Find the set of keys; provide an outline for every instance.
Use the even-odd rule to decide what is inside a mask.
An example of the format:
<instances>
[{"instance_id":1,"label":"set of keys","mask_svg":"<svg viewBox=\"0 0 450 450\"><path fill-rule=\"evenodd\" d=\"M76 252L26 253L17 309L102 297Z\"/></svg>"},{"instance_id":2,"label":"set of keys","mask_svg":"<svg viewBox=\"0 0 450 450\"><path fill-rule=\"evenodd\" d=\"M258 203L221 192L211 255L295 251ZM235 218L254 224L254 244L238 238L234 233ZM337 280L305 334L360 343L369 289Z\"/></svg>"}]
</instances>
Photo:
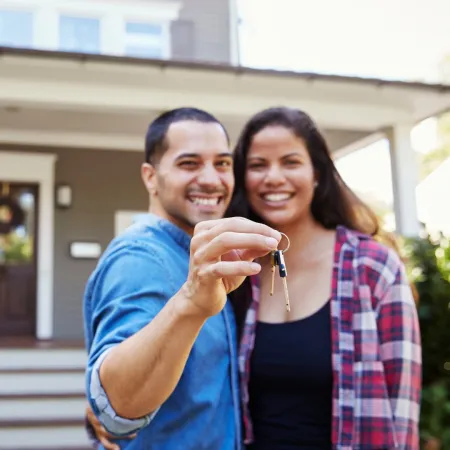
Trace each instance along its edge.
<instances>
[{"instance_id":1,"label":"set of keys","mask_svg":"<svg viewBox=\"0 0 450 450\"><path fill-rule=\"evenodd\" d=\"M288 245L284 250L276 250L272 252L270 256L271 260L271 268L272 274L270 295L272 296L274 291L275 273L276 268L278 267L279 275L283 283L286 309L289 313L290 309L290 305L289 296L287 285L287 270L286 265L284 259L283 253L287 252L290 246L290 242L288 237L284 233L280 233L287 239Z\"/></svg>"}]
</instances>

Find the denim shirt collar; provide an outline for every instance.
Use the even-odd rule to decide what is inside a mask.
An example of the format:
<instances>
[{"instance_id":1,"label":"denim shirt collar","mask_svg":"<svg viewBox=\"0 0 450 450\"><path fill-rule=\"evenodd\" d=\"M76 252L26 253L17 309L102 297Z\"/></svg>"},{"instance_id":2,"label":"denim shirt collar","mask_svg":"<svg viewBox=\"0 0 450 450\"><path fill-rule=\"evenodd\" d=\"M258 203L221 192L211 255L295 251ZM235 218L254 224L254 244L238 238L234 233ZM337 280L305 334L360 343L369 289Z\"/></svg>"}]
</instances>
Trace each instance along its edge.
<instances>
[{"instance_id":1,"label":"denim shirt collar","mask_svg":"<svg viewBox=\"0 0 450 450\"><path fill-rule=\"evenodd\" d=\"M134 218L133 223L147 225L152 227L156 227L170 235L183 249L189 252L192 237L179 227L168 220L152 213L142 213L144 214L139 214Z\"/></svg>"}]
</instances>

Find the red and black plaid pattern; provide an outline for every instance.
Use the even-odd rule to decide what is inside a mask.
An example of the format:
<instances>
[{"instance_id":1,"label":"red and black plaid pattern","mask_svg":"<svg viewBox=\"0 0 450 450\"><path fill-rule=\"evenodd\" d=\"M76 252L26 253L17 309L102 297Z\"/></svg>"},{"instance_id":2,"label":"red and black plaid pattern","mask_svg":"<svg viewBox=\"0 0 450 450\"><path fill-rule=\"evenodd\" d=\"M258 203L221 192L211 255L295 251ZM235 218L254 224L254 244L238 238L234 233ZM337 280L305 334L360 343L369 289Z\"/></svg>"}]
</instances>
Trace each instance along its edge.
<instances>
[{"instance_id":1,"label":"red and black plaid pattern","mask_svg":"<svg viewBox=\"0 0 450 450\"><path fill-rule=\"evenodd\" d=\"M332 283L331 313L332 317L332 360L334 377L333 400L332 444L335 450L385 449L415 450L419 448L418 429L421 382L421 356L420 335L416 308L403 264L396 253L366 236L339 226L337 232ZM248 391L249 374L251 352L253 348L259 301L259 283L257 277L252 277L253 300L247 315L240 350L239 359L246 443L252 442L253 436L248 407L249 396Z\"/></svg>"}]
</instances>

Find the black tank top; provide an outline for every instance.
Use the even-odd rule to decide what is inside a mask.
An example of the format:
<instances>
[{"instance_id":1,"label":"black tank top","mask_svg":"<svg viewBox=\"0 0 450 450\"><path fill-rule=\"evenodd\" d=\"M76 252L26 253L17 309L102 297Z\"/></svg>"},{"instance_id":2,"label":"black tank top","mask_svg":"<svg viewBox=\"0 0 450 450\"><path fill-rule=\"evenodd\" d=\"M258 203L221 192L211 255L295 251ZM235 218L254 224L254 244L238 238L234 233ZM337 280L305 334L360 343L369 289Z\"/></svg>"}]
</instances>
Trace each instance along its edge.
<instances>
[{"instance_id":1,"label":"black tank top","mask_svg":"<svg viewBox=\"0 0 450 450\"><path fill-rule=\"evenodd\" d=\"M255 443L247 448L254 450L292 450L297 449L331 450L332 402L332 360L330 310L330 302L327 302L319 311L306 318L291 322L275 324L258 322L256 326L255 346L252 354L249 390L250 398L250 409L255 435Z\"/></svg>"}]
</instances>

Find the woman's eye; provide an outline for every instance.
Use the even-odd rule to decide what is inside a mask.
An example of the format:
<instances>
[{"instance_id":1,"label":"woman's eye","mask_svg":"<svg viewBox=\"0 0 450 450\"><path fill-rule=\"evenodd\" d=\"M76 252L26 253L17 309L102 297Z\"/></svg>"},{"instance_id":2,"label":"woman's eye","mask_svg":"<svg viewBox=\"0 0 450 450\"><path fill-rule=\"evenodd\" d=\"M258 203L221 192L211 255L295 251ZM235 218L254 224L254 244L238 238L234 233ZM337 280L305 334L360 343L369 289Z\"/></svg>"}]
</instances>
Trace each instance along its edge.
<instances>
[{"instance_id":1,"label":"woman's eye","mask_svg":"<svg viewBox=\"0 0 450 450\"><path fill-rule=\"evenodd\" d=\"M248 165L248 168L251 169L257 169L262 168L265 166L262 164L252 164Z\"/></svg>"}]
</instances>

